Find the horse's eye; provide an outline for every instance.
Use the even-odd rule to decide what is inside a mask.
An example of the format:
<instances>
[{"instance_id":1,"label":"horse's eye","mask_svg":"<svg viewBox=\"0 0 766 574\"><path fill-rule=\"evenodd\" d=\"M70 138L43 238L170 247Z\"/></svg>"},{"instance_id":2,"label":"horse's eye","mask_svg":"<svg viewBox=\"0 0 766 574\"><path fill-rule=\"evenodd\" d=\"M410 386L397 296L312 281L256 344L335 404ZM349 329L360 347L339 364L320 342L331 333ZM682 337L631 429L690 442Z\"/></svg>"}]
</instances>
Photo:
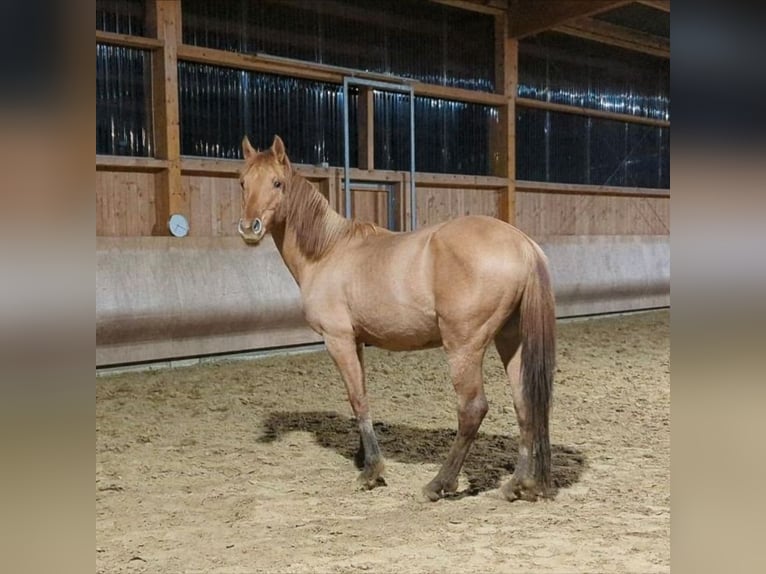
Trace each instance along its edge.
<instances>
[{"instance_id":1,"label":"horse's eye","mask_svg":"<svg viewBox=\"0 0 766 574\"><path fill-rule=\"evenodd\" d=\"M278 180L274 180L273 184L275 188L281 188L282 186L282 182Z\"/></svg>"}]
</instances>

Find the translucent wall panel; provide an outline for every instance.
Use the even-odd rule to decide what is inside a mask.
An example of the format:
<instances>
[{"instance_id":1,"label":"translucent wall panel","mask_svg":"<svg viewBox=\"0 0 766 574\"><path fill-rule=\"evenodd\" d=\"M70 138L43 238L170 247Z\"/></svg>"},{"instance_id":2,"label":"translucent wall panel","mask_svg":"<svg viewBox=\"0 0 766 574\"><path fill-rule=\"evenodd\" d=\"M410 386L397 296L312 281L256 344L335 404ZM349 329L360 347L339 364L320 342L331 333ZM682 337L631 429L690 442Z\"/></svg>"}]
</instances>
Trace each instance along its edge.
<instances>
[{"instance_id":1,"label":"translucent wall panel","mask_svg":"<svg viewBox=\"0 0 766 574\"><path fill-rule=\"evenodd\" d=\"M415 110L416 170L422 172L488 175L491 169L489 151L490 130L498 121L498 113L495 107L423 97L415 97ZM375 91L374 95L375 115L375 167L379 169L410 170L409 95Z\"/></svg>"},{"instance_id":2,"label":"translucent wall panel","mask_svg":"<svg viewBox=\"0 0 766 574\"><path fill-rule=\"evenodd\" d=\"M494 92L494 20L492 16L419 0L345 0L323 1L267 0L229 0L213 2L206 0L183 0L183 41L188 44L246 53L259 53L411 78L430 83Z\"/></svg>"},{"instance_id":3,"label":"translucent wall panel","mask_svg":"<svg viewBox=\"0 0 766 574\"><path fill-rule=\"evenodd\" d=\"M337 85L187 62L179 62L181 154L222 158L241 158L241 139L246 133L255 147L268 148L276 133L284 140L291 160L299 163L343 166L343 123L342 86ZM352 92L350 99L351 163L357 166L356 129L357 94Z\"/></svg>"},{"instance_id":4,"label":"translucent wall panel","mask_svg":"<svg viewBox=\"0 0 766 574\"><path fill-rule=\"evenodd\" d=\"M96 0L96 30L123 34L145 36L146 6L146 0Z\"/></svg>"},{"instance_id":5,"label":"translucent wall panel","mask_svg":"<svg viewBox=\"0 0 766 574\"><path fill-rule=\"evenodd\" d=\"M668 129L528 108L519 108L517 116L517 178L521 180L615 186L669 188L669 158Z\"/></svg>"},{"instance_id":6,"label":"translucent wall panel","mask_svg":"<svg viewBox=\"0 0 766 574\"><path fill-rule=\"evenodd\" d=\"M151 100L151 53L143 50L97 44L96 52L96 151L100 154L139 156L153 156L153 148Z\"/></svg>"},{"instance_id":7,"label":"translucent wall panel","mask_svg":"<svg viewBox=\"0 0 766 574\"><path fill-rule=\"evenodd\" d=\"M670 115L669 74L669 61L659 58L561 34L543 33L521 41L519 45L519 96L594 109L668 120Z\"/></svg>"}]
</instances>

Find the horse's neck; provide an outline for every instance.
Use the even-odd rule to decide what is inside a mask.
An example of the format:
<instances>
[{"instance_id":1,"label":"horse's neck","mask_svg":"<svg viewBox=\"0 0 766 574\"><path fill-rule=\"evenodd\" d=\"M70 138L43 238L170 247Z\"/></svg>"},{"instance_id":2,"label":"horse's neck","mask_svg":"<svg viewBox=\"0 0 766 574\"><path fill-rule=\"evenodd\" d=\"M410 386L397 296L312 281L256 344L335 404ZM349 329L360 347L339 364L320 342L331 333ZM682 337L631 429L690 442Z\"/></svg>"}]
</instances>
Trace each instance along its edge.
<instances>
[{"instance_id":1,"label":"horse's neck","mask_svg":"<svg viewBox=\"0 0 766 574\"><path fill-rule=\"evenodd\" d=\"M293 276L300 285L315 263L322 258L340 238L347 234L352 225L350 221L346 219L332 209L324 198L313 185L300 175L294 174L291 179L289 194L293 194L287 204L282 226L273 233L275 241L285 263Z\"/></svg>"},{"instance_id":2,"label":"horse's neck","mask_svg":"<svg viewBox=\"0 0 766 574\"><path fill-rule=\"evenodd\" d=\"M276 225L272 231L272 236L276 246L286 266L297 283L300 286L305 275L306 268L309 263L302 255L298 249L294 235L287 233L285 222L281 222L280 224Z\"/></svg>"}]
</instances>

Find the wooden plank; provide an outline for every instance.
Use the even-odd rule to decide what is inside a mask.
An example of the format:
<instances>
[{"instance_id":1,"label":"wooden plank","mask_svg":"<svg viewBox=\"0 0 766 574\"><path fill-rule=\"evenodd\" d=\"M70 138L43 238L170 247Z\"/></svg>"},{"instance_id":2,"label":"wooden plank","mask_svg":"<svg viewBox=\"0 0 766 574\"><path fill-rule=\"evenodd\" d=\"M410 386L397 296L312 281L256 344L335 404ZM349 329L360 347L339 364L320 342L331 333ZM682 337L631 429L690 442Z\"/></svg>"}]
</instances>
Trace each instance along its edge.
<instances>
[{"instance_id":1,"label":"wooden plank","mask_svg":"<svg viewBox=\"0 0 766 574\"><path fill-rule=\"evenodd\" d=\"M181 157L181 168L182 174L197 175L204 175L226 177L239 177L239 171L243 165L243 161L241 160L189 157Z\"/></svg>"},{"instance_id":2,"label":"wooden plank","mask_svg":"<svg viewBox=\"0 0 766 574\"><path fill-rule=\"evenodd\" d=\"M421 173L416 173L416 185L426 185L434 187L499 188L507 187L508 183L507 178L495 176L478 176L455 174ZM190 175L206 175L226 177L238 177L242 164L242 160L182 157L181 162L182 173ZM400 185L403 172L388 170L368 170L356 168L350 168L349 173L351 179L370 182L388 182ZM297 173L311 179L333 178L342 177L343 167L320 167L308 164L300 164L294 163L293 166Z\"/></svg>"},{"instance_id":3,"label":"wooden plank","mask_svg":"<svg viewBox=\"0 0 766 574\"><path fill-rule=\"evenodd\" d=\"M189 198L190 206L190 215L189 220L190 226L189 235L199 237L220 237L237 235L236 226L240 216L240 193L238 180L231 178L190 175L182 175L182 184L185 192Z\"/></svg>"},{"instance_id":4,"label":"wooden plank","mask_svg":"<svg viewBox=\"0 0 766 574\"><path fill-rule=\"evenodd\" d=\"M361 221L366 221L374 223L384 228L388 228L388 205L387 201L388 195L387 189L382 186L380 190L362 189L354 189L352 184L353 217Z\"/></svg>"},{"instance_id":5,"label":"wooden plank","mask_svg":"<svg viewBox=\"0 0 766 574\"><path fill-rule=\"evenodd\" d=\"M506 10L506 5L504 0L430 0L431 2L457 8L468 11L478 12L486 14L495 15L504 14Z\"/></svg>"},{"instance_id":6,"label":"wooden plank","mask_svg":"<svg viewBox=\"0 0 766 574\"><path fill-rule=\"evenodd\" d=\"M96 236L150 236L155 225L155 174L147 172L97 171L95 191L96 195Z\"/></svg>"},{"instance_id":7,"label":"wooden plank","mask_svg":"<svg viewBox=\"0 0 766 574\"><path fill-rule=\"evenodd\" d=\"M155 38L151 38L101 31L96 29L96 44L103 44L149 50L159 50L164 45L161 41Z\"/></svg>"},{"instance_id":8,"label":"wooden plank","mask_svg":"<svg viewBox=\"0 0 766 574\"><path fill-rule=\"evenodd\" d=\"M517 195L518 199L518 226L534 238L559 235L670 235L670 200L666 197L642 197L595 195L561 195L550 193L528 193L520 191Z\"/></svg>"},{"instance_id":9,"label":"wooden plank","mask_svg":"<svg viewBox=\"0 0 766 574\"><path fill-rule=\"evenodd\" d=\"M670 0L637 0L638 3L660 10L669 13L670 11Z\"/></svg>"},{"instance_id":10,"label":"wooden plank","mask_svg":"<svg viewBox=\"0 0 766 574\"><path fill-rule=\"evenodd\" d=\"M417 96L421 96L428 97L494 106L500 106L505 103L504 96L499 94L464 89L423 83L415 80L407 82L412 84L414 91Z\"/></svg>"},{"instance_id":11,"label":"wooden plank","mask_svg":"<svg viewBox=\"0 0 766 574\"><path fill-rule=\"evenodd\" d=\"M418 188L417 202L418 206L418 225L422 227L450 220L462 215L485 215L493 217L499 217L500 196L504 193L503 190L493 189L437 188L423 186Z\"/></svg>"},{"instance_id":12,"label":"wooden plank","mask_svg":"<svg viewBox=\"0 0 766 574\"><path fill-rule=\"evenodd\" d=\"M600 186L577 184L558 183L516 180L516 190L521 192L532 193L544 193L566 195L600 195L644 197L670 198L670 189L654 188L624 187L612 186Z\"/></svg>"},{"instance_id":13,"label":"wooden plank","mask_svg":"<svg viewBox=\"0 0 766 574\"><path fill-rule=\"evenodd\" d=\"M669 39L657 36L610 23L590 18L575 20L554 28L554 31L566 34L655 56L666 59L670 59L670 43Z\"/></svg>"},{"instance_id":14,"label":"wooden plank","mask_svg":"<svg viewBox=\"0 0 766 574\"><path fill-rule=\"evenodd\" d=\"M359 140L358 153L358 167L362 169L374 170L374 94L372 89L367 87L361 87L359 92L357 118L358 122L358 136Z\"/></svg>"},{"instance_id":15,"label":"wooden plank","mask_svg":"<svg viewBox=\"0 0 766 574\"><path fill-rule=\"evenodd\" d=\"M508 182L507 178L492 176L477 176L423 173L415 173L416 185L422 185L432 187L468 188L472 189L479 188L490 189L507 188Z\"/></svg>"},{"instance_id":16,"label":"wooden plank","mask_svg":"<svg viewBox=\"0 0 766 574\"><path fill-rule=\"evenodd\" d=\"M504 103L502 96L498 94L430 84L391 75L362 72L358 70L323 64L311 63L271 56L245 54L181 44L178 48L178 57L182 60L273 74L302 78L331 83L341 84L345 76L354 76L359 78L412 85L416 95L429 97L491 105L500 105Z\"/></svg>"},{"instance_id":17,"label":"wooden plank","mask_svg":"<svg viewBox=\"0 0 766 574\"><path fill-rule=\"evenodd\" d=\"M587 16L610 10L629 3L632 0L509 0L509 11L510 15L509 36L515 38L520 38L553 28L575 18Z\"/></svg>"},{"instance_id":18,"label":"wooden plank","mask_svg":"<svg viewBox=\"0 0 766 574\"><path fill-rule=\"evenodd\" d=\"M168 234L166 222L171 214L178 213L190 218L189 199L182 186L181 174L178 87L178 44L180 43L182 26L180 2L169 2L161 0L151 0L147 6L147 28L162 42L162 46L153 59L153 71L152 78L154 109L154 127L156 157L167 161L167 169L158 175L157 180L158 185L156 207L158 208L156 234Z\"/></svg>"},{"instance_id":19,"label":"wooden plank","mask_svg":"<svg viewBox=\"0 0 766 574\"><path fill-rule=\"evenodd\" d=\"M670 121L627 114L606 111L587 108L537 100L528 98L516 97L516 105L524 107L541 109L606 119L636 124L648 125L658 127L670 127Z\"/></svg>"},{"instance_id":20,"label":"wooden plank","mask_svg":"<svg viewBox=\"0 0 766 574\"><path fill-rule=\"evenodd\" d=\"M259 55L243 54L203 47L187 45L181 45L178 49L178 57L182 60L234 68L308 79L325 82L340 84L343 80L344 74L334 70L328 70L327 66L296 61L288 62L276 58Z\"/></svg>"},{"instance_id":21,"label":"wooden plank","mask_svg":"<svg viewBox=\"0 0 766 574\"><path fill-rule=\"evenodd\" d=\"M515 175L516 108L515 104L518 79L518 40L508 37L508 17L504 14L495 19L495 37L496 83L505 99L505 104L500 110L498 124L491 135L490 149L493 159L493 173L508 180L500 197L499 214L500 218L512 224L515 222Z\"/></svg>"},{"instance_id":22,"label":"wooden plank","mask_svg":"<svg viewBox=\"0 0 766 574\"><path fill-rule=\"evenodd\" d=\"M164 160L154 158L125 156L103 155L96 154L96 171L124 171L147 172L155 172L163 170L167 168L168 162Z\"/></svg>"}]
</instances>

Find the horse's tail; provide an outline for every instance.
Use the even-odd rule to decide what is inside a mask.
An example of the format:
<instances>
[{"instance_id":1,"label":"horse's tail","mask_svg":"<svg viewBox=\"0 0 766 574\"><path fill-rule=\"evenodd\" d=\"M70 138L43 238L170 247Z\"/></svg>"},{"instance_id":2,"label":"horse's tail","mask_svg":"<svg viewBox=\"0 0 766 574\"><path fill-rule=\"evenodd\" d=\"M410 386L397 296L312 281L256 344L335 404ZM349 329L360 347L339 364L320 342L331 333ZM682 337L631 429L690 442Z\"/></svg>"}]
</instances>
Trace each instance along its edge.
<instances>
[{"instance_id":1,"label":"horse's tail","mask_svg":"<svg viewBox=\"0 0 766 574\"><path fill-rule=\"evenodd\" d=\"M549 433L549 415L551 406L553 389L553 375L555 367L555 304L546 257L535 244L532 266L521 300L520 320L521 340L521 375L524 397L527 408L527 414L533 434L533 448L529 455L537 485L544 493L550 488L551 478L551 455Z\"/></svg>"}]
</instances>

